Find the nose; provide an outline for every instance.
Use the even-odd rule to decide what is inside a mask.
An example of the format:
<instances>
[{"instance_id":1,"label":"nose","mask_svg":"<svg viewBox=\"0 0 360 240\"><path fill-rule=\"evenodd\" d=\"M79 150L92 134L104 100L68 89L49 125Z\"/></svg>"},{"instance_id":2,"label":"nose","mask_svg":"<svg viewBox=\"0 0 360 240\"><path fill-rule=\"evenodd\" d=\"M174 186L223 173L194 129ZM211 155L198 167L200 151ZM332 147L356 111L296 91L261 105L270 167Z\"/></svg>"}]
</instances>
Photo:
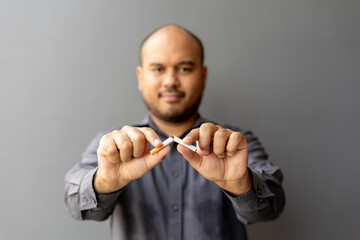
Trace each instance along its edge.
<instances>
[{"instance_id":1,"label":"nose","mask_svg":"<svg viewBox=\"0 0 360 240\"><path fill-rule=\"evenodd\" d=\"M168 71L163 81L164 88L165 87L179 87L180 83L180 82L176 73L176 71L170 70L172 71Z\"/></svg>"}]
</instances>

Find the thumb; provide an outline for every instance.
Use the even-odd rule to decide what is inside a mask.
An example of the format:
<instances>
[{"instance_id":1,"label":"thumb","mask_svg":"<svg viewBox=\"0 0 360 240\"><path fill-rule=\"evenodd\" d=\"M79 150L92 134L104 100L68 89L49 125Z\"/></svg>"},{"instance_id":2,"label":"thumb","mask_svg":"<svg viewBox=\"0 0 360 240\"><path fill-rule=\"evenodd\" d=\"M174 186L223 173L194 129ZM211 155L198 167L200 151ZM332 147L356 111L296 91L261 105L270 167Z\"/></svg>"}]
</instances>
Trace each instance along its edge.
<instances>
[{"instance_id":1,"label":"thumb","mask_svg":"<svg viewBox=\"0 0 360 240\"><path fill-rule=\"evenodd\" d=\"M150 152L146 158L146 163L150 171L150 169L151 169L161 162L165 157L168 152L169 154L170 148L171 147L167 146L166 147L162 149L158 152L154 154L150 154Z\"/></svg>"},{"instance_id":2,"label":"thumb","mask_svg":"<svg viewBox=\"0 0 360 240\"><path fill-rule=\"evenodd\" d=\"M185 159L191 164L194 169L199 169L201 165L202 159L200 155L198 153L191 150L179 144L178 144L177 148L178 152L182 154Z\"/></svg>"}]
</instances>

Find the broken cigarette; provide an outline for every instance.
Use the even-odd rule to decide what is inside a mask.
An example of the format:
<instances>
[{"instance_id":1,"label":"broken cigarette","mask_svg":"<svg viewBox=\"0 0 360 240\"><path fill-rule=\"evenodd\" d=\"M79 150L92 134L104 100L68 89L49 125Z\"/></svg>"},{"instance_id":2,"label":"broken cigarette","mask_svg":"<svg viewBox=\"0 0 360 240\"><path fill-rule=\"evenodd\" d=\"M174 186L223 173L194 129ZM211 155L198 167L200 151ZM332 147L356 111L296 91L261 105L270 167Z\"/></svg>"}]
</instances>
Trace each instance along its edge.
<instances>
[{"instance_id":1,"label":"broken cigarette","mask_svg":"<svg viewBox=\"0 0 360 240\"><path fill-rule=\"evenodd\" d=\"M160 148L155 148L150 151L151 154L154 154L158 152L166 146L175 141L176 142L193 151L196 151L197 149L198 148L192 145L185 144L182 139L179 138L175 136L172 136L163 141L163 146L159 147Z\"/></svg>"},{"instance_id":2,"label":"broken cigarette","mask_svg":"<svg viewBox=\"0 0 360 240\"><path fill-rule=\"evenodd\" d=\"M196 151L197 149L195 146L186 144L183 142L183 140L175 136L173 136L175 142L177 142L177 143L182 145L187 148L193 151Z\"/></svg>"},{"instance_id":3,"label":"broken cigarette","mask_svg":"<svg viewBox=\"0 0 360 240\"><path fill-rule=\"evenodd\" d=\"M163 146L159 147L160 148L155 148L150 151L151 154L154 154L158 152L166 146L173 142L174 140L172 135L171 137L170 137L163 141Z\"/></svg>"}]
</instances>

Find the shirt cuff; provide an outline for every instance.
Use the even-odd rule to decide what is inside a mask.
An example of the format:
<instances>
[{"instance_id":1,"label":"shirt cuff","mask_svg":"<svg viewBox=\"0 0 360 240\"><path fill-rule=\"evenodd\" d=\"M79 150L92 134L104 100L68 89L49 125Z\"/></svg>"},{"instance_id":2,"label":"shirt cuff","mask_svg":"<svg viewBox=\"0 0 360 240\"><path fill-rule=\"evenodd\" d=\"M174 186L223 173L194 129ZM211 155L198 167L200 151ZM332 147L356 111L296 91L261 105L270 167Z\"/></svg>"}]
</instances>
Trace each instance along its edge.
<instances>
[{"instance_id":1,"label":"shirt cuff","mask_svg":"<svg viewBox=\"0 0 360 240\"><path fill-rule=\"evenodd\" d=\"M80 186L80 210L83 211L90 210L90 212L96 212L105 210L112 209L119 196L123 190L123 189L120 190L112 193L100 195L96 194L94 189L93 182L94 177L98 168L95 168L87 173L83 179Z\"/></svg>"},{"instance_id":2,"label":"shirt cuff","mask_svg":"<svg viewBox=\"0 0 360 240\"><path fill-rule=\"evenodd\" d=\"M98 168L94 168L88 172L82 180L80 184L80 197L79 202L81 212L82 211L94 208L97 206L97 201L94 188L93 187L93 179L96 172Z\"/></svg>"},{"instance_id":3,"label":"shirt cuff","mask_svg":"<svg viewBox=\"0 0 360 240\"><path fill-rule=\"evenodd\" d=\"M249 169L249 171L252 176L252 180L254 189L255 189L256 193L259 198L265 198L275 196L271 191L267 185L266 180L267 180L266 177L259 174Z\"/></svg>"},{"instance_id":4,"label":"shirt cuff","mask_svg":"<svg viewBox=\"0 0 360 240\"><path fill-rule=\"evenodd\" d=\"M254 172L249 169L252 180L253 187L251 191L243 195L239 196L235 196L224 190L225 195L230 199L237 211L242 212L248 212L260 210L270 205L266 198L274 196L274 195L266 184L265 180L261 176Z\"/></svg>"}]
</instances>

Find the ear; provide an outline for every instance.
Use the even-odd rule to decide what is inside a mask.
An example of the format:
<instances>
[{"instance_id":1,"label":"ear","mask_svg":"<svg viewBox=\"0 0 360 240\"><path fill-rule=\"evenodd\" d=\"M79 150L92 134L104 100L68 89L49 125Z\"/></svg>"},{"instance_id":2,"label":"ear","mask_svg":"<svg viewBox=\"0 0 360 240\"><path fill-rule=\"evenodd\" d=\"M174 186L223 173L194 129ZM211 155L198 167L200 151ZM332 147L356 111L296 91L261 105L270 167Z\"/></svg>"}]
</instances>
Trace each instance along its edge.
<instances>
[{"instance_id":1,"label":"ear","mask_svg":"<svg viewBox=\"0 0 360 240\"><path fill-rule=\"evenodd\" d=\"M142 85L143 75L143 70L141 66L138 66L136 70L138 81L138 89L141 93L142 89Z\"/></svg>"},{"instance_id":2,"label":"ear","mask_svg":"<svg viewBox=\"0 0 360 240\"><path fill-rule=\"evenodd\" d=\"M203 79L204 89L206 88L207 74L207 66L203 65L205 66L202 66L202 75Z\"/></svg>"}]
</instances>

